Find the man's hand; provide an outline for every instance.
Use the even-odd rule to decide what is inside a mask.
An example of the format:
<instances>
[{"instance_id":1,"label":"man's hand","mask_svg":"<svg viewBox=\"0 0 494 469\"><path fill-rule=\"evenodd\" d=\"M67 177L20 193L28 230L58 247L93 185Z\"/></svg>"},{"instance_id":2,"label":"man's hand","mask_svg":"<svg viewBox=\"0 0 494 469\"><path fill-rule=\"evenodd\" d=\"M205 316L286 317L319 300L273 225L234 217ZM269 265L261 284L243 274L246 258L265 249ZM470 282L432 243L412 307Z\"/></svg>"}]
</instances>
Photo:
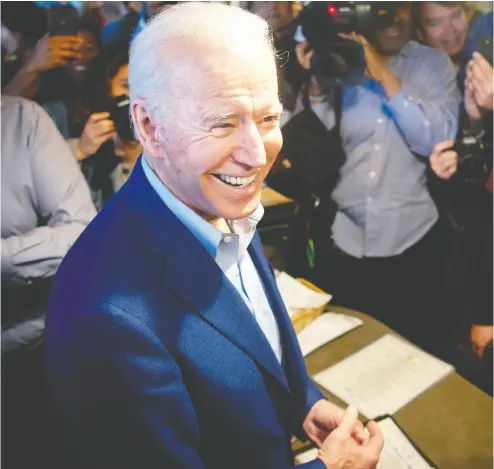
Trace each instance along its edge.
<instances>
[{"instance_id":1,"label":"man's hand","mask_svg":"<svg viewBox=\"0 0 494 469\"><path fill-rule=\"evenodd\" d=\"M440 178L446 180L450 179L456 172L458 167L458 154L454 151L449 149L455 144L451 139L437 144L434 148L432 153L429 158L431 167L435 174Z\"/></svg>"},{"instance_id":2,"label":"man's hand","mask_svg":"<svg viewBox=\"0 0 494 469\"><path fill-rule=\"evenodd\" d=\"M377 424L371 420L367 426L369 433L368 441L362 444L357 443L352 436L358 420L358 413L355 407L349 406L344 413L342 421L339 425L325 440L321 447L319 448L318 457L325 465L327 469L375 469L379 461L379 458L384 445L384 438Z\"/></svg>"},{"instance_id":3,"label":"man's hand","mask_svg":"<svg viewBox=\"0 0 494 469\"><path fill-rule=\"evenodd\" d=\"M494 338L494 326L490 325L477 325L473 324L471 328L470 337L471 342L473 351L481 358L483 357L486 347L493 342Z\"/></svg>"},{"instance_id":4,"label":"man's hand","mask_svg":"<svg viewBox=\"0 0 494 469\"><path fill-rule=\"evenodd\" d=\"M343 420L345 414L345 410L323 399L316 402L310 410L305 419L303 425L303 429L312 441L320 447L331 432L339 426ZM351 432L352 436L358 444L362 444L368 441L368 435L362 423L357 419Z\"/></svg>"},{"instance_id":5,"label":"man's hand","mask_svg":"<svg viewBox=\"0 0 494 469\"><path fill-rule=\"evenodd\" d=\"M296 56L299 64L304 70L309 70L311 65L311 60L314 54L314 50L308 50L306 53L306 49L308 45L307 41L301 42L303 43L298 43L295 48Z\"/></svg>"},{"instance_id":6,"label":"man's hand","mask_svg":"<svg viewBox=\"0 0 494 469\"><path fill-rule=\"evenodd\" d=\"M477 52L474 51L473 58L468 65L467 76L473 85L474 97L476 104L485 111L493 111L493 68L483 56Z\"/></svg>"},{"instance_id":7,"label":"man's hand","mask_svg":"<svg viewBox=\"0 0 494 469\"><path fill-rule=\"evenodd\" d=\"M464 84L465 89L464 98L464 106L467 114L471 121L474 122L480 121L483 117L485 113L481 107L477 105L474 95L474 86L472 82L467 75Z\"/></svg>"},{"instance_id":8,"label":"man's hand","mask_svg":"<svg viewBox=\"0 0 494 469\"><path fill-rule=\"evenodd\" d=\"M38 41L33 55L29 58L27 67L29 71L38 73L55 68L64 66L71 60L77 60L81 58L82 54L80 48L83 43L82 39L76 36L52 36L46 35Z\"/></svg>"},{"instance_id":9,"label":"man's hand","mask_svg":"<svg viewBox=\"0 0 494 469\"><path fill-rule=\"evenodd\" d=\"M388 98L390 98L397 94L401 88L401 82L389 69L387 65L387 59L377 51L373 45L369 43L365 37L356 33L348 34L341 33L339 36L345 39L352 40L360 44L364 50L366 65L366 72L368 76L382 85Z\"/></svg>"},{"instance_id":10,"label":"man's hand","mask_svg":"<svg viewBox=\"0 0 494 469\"><path fill-rule=\"evenodd\" d=\"M107 118L111 115L107 112L103 112L101 113L95 113L90 116L85 126L82 134L80 138L76 154L77 160L81 161L96 153L103 143L116 135L114 122Z\"/></svg>"}]
</instances>

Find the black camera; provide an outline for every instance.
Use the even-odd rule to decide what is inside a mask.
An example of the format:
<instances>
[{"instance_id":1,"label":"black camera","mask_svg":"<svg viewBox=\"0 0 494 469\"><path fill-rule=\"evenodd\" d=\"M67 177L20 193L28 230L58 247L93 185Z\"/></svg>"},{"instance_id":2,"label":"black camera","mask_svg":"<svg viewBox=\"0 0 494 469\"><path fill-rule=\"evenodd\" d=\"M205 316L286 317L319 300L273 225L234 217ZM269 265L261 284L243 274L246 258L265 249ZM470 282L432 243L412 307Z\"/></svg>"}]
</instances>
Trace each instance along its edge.
<instances>
[{"instance_id":1,"label":"black camera","mask_svg":"<svg viewBox=\"0 0 494 469\"><path fill-rule=\"evenodd\" d=\"M113 109L111 111L111 119L114 123L118 135L122 141L128 141L135 140L135 137L133 133L131 121L130 116L130 99L125 95L114 97Z\"/></svg>"},{"instance_id":2,"label":"black camera","mask_svg":"<svg viewBox=\"0 0 494 469\"><path fill-rule=\"evenodd\" d=\"M381 30L394 25L396 12L403 2L325 2L313 1L303 8L296 20L301 27L303 35L308 41L308 50L314 50L311 66L311 71L320 86L327 90L340 84L353 85L361 83L365 74L365 58L362 46L354 41L341 38L338 34L355 32L366 36L369 32Z\"/></svg>"},{"instance_id":3,"label":"black camera","mask_svg":"<svg viewBox=\"0 0 494 469\"><path fill-rule=\"evenodd\" d=\"M453 149L458 155L458 176L467 183L478 183L483 184L492 168L492 146L489 154L489 146L484 140L482 135L475 136L469 135L464 135L456 140Z\"/></svg>"}]
</instances>

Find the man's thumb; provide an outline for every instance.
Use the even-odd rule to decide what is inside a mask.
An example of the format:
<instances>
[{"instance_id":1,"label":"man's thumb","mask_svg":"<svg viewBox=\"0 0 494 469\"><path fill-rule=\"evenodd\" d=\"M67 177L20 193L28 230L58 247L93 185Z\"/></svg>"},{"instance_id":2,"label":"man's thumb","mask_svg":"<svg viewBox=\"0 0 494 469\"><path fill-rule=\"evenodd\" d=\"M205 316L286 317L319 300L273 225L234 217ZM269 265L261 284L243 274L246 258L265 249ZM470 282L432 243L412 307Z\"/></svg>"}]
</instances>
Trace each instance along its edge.
<instances>
[{"instance_id":1,"label":"man's thumb","mask_svg":"<svg viewBox=\"0 0 494 469\"><path fill-rule=\"evenodd\" d=\"M336 430L343 435L349 437L352 433L358 420L358 411L356 407L350 404L345 411L343 418L341 422L338 426Z\"/></svg>"}]
</instances>

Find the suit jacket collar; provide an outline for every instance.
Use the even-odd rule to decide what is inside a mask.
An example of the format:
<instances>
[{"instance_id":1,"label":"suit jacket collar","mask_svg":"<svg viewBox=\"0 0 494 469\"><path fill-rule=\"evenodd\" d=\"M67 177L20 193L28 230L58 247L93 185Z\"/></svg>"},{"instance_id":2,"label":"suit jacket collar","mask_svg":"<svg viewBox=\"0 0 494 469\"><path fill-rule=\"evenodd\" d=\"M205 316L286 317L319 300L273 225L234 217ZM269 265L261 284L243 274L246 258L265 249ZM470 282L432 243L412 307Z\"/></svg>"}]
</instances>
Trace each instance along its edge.
<instances>
[{"instance_id":1,"label":"suit jacket collar","mask_svg":"<svg viewBox=\"0 0 494 469\"><path fill-rule=\"evenodd\" d=\"M141 238L144 248L164 257L165 263L163 280L166 286L180 296L186 303L209 323L275 378L286 391L291 392L287 379L268 342L250 311L234 287L224 274L206 249L161 200L147 180L139 160L128 182L121 190L121 194L136 227L141 233ZM285 311L280 299L273 295L274 281L270 280L269 267L263 255L260 243L252 242L249 251L257 268L277 318L284 347L284 353L289 353L288 362L290 370L300 364L293 357L293 348L298 346L292 330L286 323L287 314L280 314L280 311ZM288 375L294 378L297 373L293 371Z\"/></svg>"}]
</instances>

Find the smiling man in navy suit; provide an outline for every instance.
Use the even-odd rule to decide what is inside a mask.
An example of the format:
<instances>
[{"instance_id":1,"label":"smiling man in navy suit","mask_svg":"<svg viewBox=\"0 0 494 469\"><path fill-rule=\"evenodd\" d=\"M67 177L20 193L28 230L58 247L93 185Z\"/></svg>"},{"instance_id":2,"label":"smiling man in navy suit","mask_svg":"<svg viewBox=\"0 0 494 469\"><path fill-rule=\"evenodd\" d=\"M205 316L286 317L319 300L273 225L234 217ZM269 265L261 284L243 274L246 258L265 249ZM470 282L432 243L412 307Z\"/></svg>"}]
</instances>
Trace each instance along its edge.
<instances>
[{"instance_id":1,"label":"smiling man in navy suit","mask_svg":"<svg viewBox=\"0 0 494 469\"><path fill-rule=\"evenodd\" d=\"M241 9L218 4L183 3L156 16L132 44L129 72L132 120L144 152L127 183L87 229L69 253L57 274L47 321L47 359L52 386L75 462L86 468L286 469L294 465L289 442L293 434L311 439L320 447L318 458L304 466L311 469L374 469L384 441L374 422L365 431L353 407L344 410L329 403L309 380L295 334L254 228L264 212L260 202L261 186L281 147L280 116L275 62L269 29L263 20Z\"/></svg>"}]
</instances>

